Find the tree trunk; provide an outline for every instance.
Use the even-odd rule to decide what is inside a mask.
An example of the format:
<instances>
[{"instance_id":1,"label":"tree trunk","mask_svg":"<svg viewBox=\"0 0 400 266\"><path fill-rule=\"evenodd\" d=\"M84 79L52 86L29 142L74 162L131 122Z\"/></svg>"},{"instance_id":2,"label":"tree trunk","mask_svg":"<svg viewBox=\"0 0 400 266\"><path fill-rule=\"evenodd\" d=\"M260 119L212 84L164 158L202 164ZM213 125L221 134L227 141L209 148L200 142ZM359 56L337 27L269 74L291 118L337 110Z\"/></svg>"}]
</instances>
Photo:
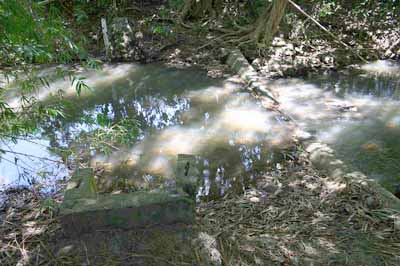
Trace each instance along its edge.
<instances>
[{"instance_id":1,"label":"tree trunk","mask_svg":"<svg viewBox=\"0 0 400 266\"><path fill-rule=\"evenodd\" d=\"M267 7L259 18L256 23L256 27L252 34L252 38L257 42L265 45L269 45L273 37L277 32L279 28L279 25L285 13L285 9L288 3L288 0L274 0L272 6L273 7Z\"/></svg>"},{"instance_id":2,"label":"tree trunk","mask_svg":"<svg viewBox=\"0 0 400 266\"><path fill-rule=\"evenodd\" d=\"M218 14L219 12L222 8L222 0L186 0L183 8L181 12L181 19L184 20L188 18L201 18L205 16L210 16L208 17L215 18Z\"/></svg>"}]
</instances>

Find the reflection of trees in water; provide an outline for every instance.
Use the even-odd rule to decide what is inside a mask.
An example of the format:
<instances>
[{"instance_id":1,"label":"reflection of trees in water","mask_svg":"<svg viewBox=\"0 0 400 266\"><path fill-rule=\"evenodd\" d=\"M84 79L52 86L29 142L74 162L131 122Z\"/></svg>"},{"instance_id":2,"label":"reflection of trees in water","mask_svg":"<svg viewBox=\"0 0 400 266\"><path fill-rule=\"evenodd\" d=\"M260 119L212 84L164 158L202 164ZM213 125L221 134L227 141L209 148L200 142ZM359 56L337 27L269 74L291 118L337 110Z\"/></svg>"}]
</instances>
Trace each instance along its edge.
<instances>
[{"instance_id":1,"label":"reflection of trees in water","mask_svg":"<svg viewBox=\"0 0 400 266\"><path fill-rule=\"evenodd\" d=\"M57 121L43 121L43 134L50 138L52 148L63 148L67 150L72 150L75 159L74 164L87 164L95 154L88 143L76 141L81 137L103 126L105 121L112 125L128 118L134 118L140 122L141 132L140 137L173 125L185 124L181 129L187 129L187 124L199 126L203 125L204 120L208 121L206 127L214 127L219 130L225 131L234 130L221 128L220 122L213 120L227 107L224 99L204 103L200 100L193 102L185 89L205 89L216 83L203 81L196 83L187 77L181 78L177 75L168 81L154 77L158 81L152 81L153 77L144 76L134 83L132 81L127 82L115 83L109 88L96 89L94 93L87 94L77 98L69 98L65 108L66 117ZM208 143L198 151L204 161L208 162L207 166L202 166L202 172L209 174L204 176L204 184L209 183L208 194L212 197L218 197L229 189L241 191L253 181L255 176L271 161L268 156L270 152L259 146L231 144L221 135L211 143ZM144 169L138 169L137 164L144 167L150 165L157 155L150 152L157 148L157 143L147 140L143 152L147 154L139 159L139 164L124 162L127 155L121 152L111 156L121 158L121 164L116 163L113 167L113 171L109 171L108 176L138 179L142 183L145 177L157 176L148 174ZM231 95L237 100L230 104L229 108L243 107L244 103L253 108L254 104L243 96ZM190 113L190 119L183 121L181 116L183 112ZM196 134L205 134L200 129ZM224 96L230 98L231 94Z\"/></svg>"},{"instance_id":2,"label":"reflection of trees in water","mask_svg":"<svg viewBox=\"0 0 400 266\"><path fill-rule=\"evenodd\" d=\"M366 95L371 95L377 97L393 97L397 100L400 96L400 77L397 75L380 75L364 74L361 72L353 72L345 75L341 74L321 75L317 77L313 76L308 81L319 85L323 89L333 91L339 96L343 97L346 95L356 93Z\"/></svg>"},{"instance_id":3,"label":"reflection of trees in water","mask_svg":"<svg viewBox=\"0 0 400 266\"><path fill-rule=\"evenodd\" d=\"M141 135L147 134L151 130L158 130L164 127L180 123L180 114L190 108L190 101L183 96L187 90L195 90L204 89L212 85L220 84L221 82L207 78L204 72L196 70L182 70L170 69L154 65L138 66L121 73L121 68L108 65L107 72L89 75L87 80L95 85L93 92L83 91L78 98L74 93L70 94L68 90L64 93L56 93L52 96L53 89L57 89L68 85L70 83L51 79L52 89L45 90L43 104L48 106L63 105L65 117L41 121L40 130L41 139L49 140L49 149L51 154L61 155L67 166L75 167L82 163L87 164L95 154L89 143L80 140L88 136L95 130L104 126L104 120L109 120L109 125L114 125L126 119L133 118L140 121L142 126ZM104 73L114 73L115 68L115 75L104 75ZM123 145L132 144L136 141L132 141Z\"/></svg>"},{"instance_id":4,"label":"reflection of trees in water","mask_svg":"<svg viewBox=\"0 0 400 266\"><path fill-rule=\"evenodd\" d=\"M61 118L42 122L42 133L50 142L50 147L60 152L62 148L67 155L73 153L83 161L88 160L93 155L88 144L83 142L79 143L77 140L102 126L104 119L109 120L109 124L113 125L125 119L135 119L139 121L141 136L150 130L158 130L162 128L180 123L180 114L190 108L190 100L180 95L188 89L195 90L205 88L213 84L217 84L221 82L207 78L202 71L183 71L165 68L153 65L147 65L139 68L129 76L120 80L116 80L111 86L107 83L101 84L91 93L86 93L78 97L70 95L62 99L48 97L45 102L52 103L64 103L65 118Z\"/></svg>"},{"instance_id":5,"label":"reflection of trees in water","mask_svg":"<svg viewBox=\"0 0 400 266\"><path fill-rule=\"evenodd\" d=\"M205 151L200 158L197 166L202 174L202 180L199 193L199 196L210 200L219 198L229 191L233 191L237 193L241 193L256 183L257 178L261 177L264 172L268 170L274 170L277 164L283 160L281 151L272 149L258 145L231 145L215 147Z\"/></svg>"},{"instance_id":6,"label":"reflection of trees in water","mask_svg":"<svg viewBox=\"0 0 400 266\"><path fill-rule=\"evenodd\" d=\"M180 114L190 108L190 101L183 97L174 96L170 99L166 97L149 96L145 96L138 98L132 98L128 95L124 95L118 94L114 89L108 103L106 98L102 105L95 102L86 104L82 103L75 103L72 108L65 109L67 114L65 119L60 118L60 120L44 121L42 127L45 136L50 140L51 146L55 148L66 147L71 148L71 145L77 137L87 134L103 126L104 119L108 119L110 125L114 125L124 119L134 119L138 120L142 133L149 130L154 129L158 130L162 128L180 123ZM88 148L84 146L81 148Z\"/></svg>"},{"instance_id":7,"label":"reflection of trees in water","mask_svg":"<svg viewBox=\"0 0 400 266\"><path fill-rule=\"evenodd\" d=\"M189 100L181 95L188 89L193 90L201 89L213 84L220 84L220 82L211 80L204 76L202 72L185 71L181 71L166 69L160 67L148 66L142 67L126 80L114 82L111 87L103 87L95 88L95 92L87 94L78 98L74 97L66 99L70 101L71 107L66 106L66 112L67 118L64 123L78 122L82 117L84 111L91 112L99 108L108 109L112 114L112 118L114 123L119 121L124 118L134 118L142 120L143 124L159 128L179 122L175 119L178 113L189 108ZM155 70L150 75L145 75L146 70Z\"/></svg>"}]
</instances>

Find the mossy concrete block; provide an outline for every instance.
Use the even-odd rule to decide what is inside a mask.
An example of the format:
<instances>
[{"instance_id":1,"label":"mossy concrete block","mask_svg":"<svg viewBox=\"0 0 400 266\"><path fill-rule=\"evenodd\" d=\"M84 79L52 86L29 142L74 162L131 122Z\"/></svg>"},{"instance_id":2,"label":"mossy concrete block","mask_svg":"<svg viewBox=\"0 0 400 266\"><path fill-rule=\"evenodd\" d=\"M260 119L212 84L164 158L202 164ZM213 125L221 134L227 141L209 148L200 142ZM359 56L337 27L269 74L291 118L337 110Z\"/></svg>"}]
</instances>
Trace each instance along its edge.
<instances>
[{"instance_id":1,"label":"mossy concrete block","mask_svg":"<svg viewBox=\"0 0 400 266\"><path fill-rule=\"evenodd\" d=\"M87 198L94 198L97 196L96 191L96 186L94 177L94 173L92 168L83 168L75 171L75 172L68 183L64 196L64 201L69 201L74 199Z\"/></svg>"},{"instance_id":2,"label":"mossy concrete block","mask_svg":"<svg viewBox=\"0 0 400 266\"><path fill-rule=\"evenodd\" d=\"M257 72L244 56L239 49L233 49L230 53L227 59L226 63L233 71L239 75L242 80L248 84L248 89L258 94L266 97L270 100L277 104L279 103L275 98L272 92L268 88L266 84L262 80Z\"/></svg>"},{"instance_id":3,"label":"mossy concrete block","mask_svg":"<svg viewBox=\"0 0 400 266\"><path fill-rule=\"evenodd\" d=\"M165 225L178 223L191 224L194 219L194 202L186 196L166 191L156 190L154 191L143 191L125 194L98 195L96 198L87 199L83 198L79 199L75 199L68 202L64 202L60 210L62 226L67 233L76 234L99 230L141 228L158 225Z\"/></svg>"},{"instance_id":4,"label":"mossy concrete block","mask_svg":"<svg viewBox=\"0 0 400 266\"><path fill-rule=\"evenodd\" d=\"M249 64L247 60L240 51L241 50L235 49L229 54L226 64L234 71L239 74L242 78L246 79L245 77L251 73L255 72L254 68Z\"/></svg>"},{"instance_id":5,"label":"mossy concrete block","mask_svg":"<svg viewBox=\"0 0 400 266\"><path fill-rule=\"evenodd\" d=\"M176 191L164 190L141 191L129 193L113 194L100 194L96 193L93 170L89 168L77 170L72 177L65 193L64 200L60 207L60 221L65 231L70 234L79 234L96 230L119 229L127 229L145 227L156 225L165 225L178 223L191 224L194 219L194 201L185 194Z\"/></svg>"}]
</instances>

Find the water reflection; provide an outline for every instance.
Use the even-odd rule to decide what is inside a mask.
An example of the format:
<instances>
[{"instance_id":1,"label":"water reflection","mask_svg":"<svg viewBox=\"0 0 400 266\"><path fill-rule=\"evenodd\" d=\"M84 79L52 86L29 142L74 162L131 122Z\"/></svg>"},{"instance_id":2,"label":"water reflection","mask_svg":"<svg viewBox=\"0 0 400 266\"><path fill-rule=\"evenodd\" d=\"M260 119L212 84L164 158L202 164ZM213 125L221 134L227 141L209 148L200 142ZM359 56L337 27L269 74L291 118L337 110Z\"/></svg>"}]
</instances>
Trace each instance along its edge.
<instances>
[{"instance_id":1,"label":"water reflection","mask_svg":"<svg viewBox=\"0 0 400 266\"><path fill-rule=\"evenodd\" d=\"M267 167L274 168L282 161L282 150L291 146L291 136L295 134L293 125L283 122L271 112L267 111L249 95L240 90L242 85L233 79L225 80L213 80L197 69L179 70L156 65L110 65L101 73L89 73L88 81L95 91L86 91L78 98L65 81L55 81L50 87L38 92L43 102L50 104L60 102L59 98L50 95L61 86L71 93L65 93L62 103L66 113L66 118L52 121L44 121L38 138L43 139L47 147L74 151L74 156L68 154L63 173L67 172L66 166L82 166L89 165L95 168L102 190L106 191L121 186L127 186L133 190L150 188L157 185L173 185L178 154L196 154L196 165L202 178L197 195L213 199L231 190L241 191L254 182ZM400 158L400 117L398 100L399 82L395 66L391 66L390 75L384 75L362 68L354 72L313 77L306 80L290 79L273 81L269 86L278 93L281 108L303 129L316 134L318 138L331 144L343 159L372 176L379 179L391 189L398 180L397 162ZM114 125L120 120L135 118L139 125L139 133L136 139L111 149L111 153L105 154L85 142L77 142L78 137L85 136L98 129L104 128L101 121ZM1 161L2 176L7 176L7 182L18 179L18 170L12 164L14 158L10 157L9 162ZM20 141L13 149L20 149L30 154L60 159L45 148L43 152ZM37 167L41 168L39 163L33 163Z\"/></svg>"},{"instance_id":2,"label":"water reflection","mask_svg":"<svg viewBox=\"0 0 400 266\"><path fill-rule=\"evenodd\" d=\"M392 62L380 61L360 67L359 70L350 71L346 73L312 76L306 80L293 79L277 81L273 84L274 90L279 91L282 107L305 129L316 134L319 139L330 144L335 150L341 159L370 176L377 179L387 188L392 191L396 185L400 183L400 179L398 163L400 159L400 107L399 103L400 83L400 65Z\"/></svg>"},{"instance_id":3,"label":"water reflection","mask_svg":"<svg viewBox=\"0 0 400 266\"><path fill-rule=\"evenodd\" d=\"M87 76L87 82L95 91L83 91L80 97L76 96L67 80L56 80L47 88L37 92L37 96L46 104L60 103L60 97L52 95L60 88L65 89L62 102L66 114L65 118L51 121L43 121L40 138L46 138L51 149L73 150L76 161L69 155L68 166L78 167L88 164L96 169L97 175L103 179L99 183L102 190L106 191L120 186L121 181L132 190L152 187L157 184L168 184L175 176L176 162L178 154L196 154L196 163L202 178L198 195L209 197L218 197L230 189L241 190L253 182L255 177L269 165L273 166L279 159L279 148L285 147L290 141L290 128L278 125L276 118L264 109L249 95L240 91L241 85L234 80L218 80L206 78L205 73L196 69L178 70L155 65L140 66L123 64L124 65L109 65L101 72L92 72L84 73L78 68L77 73ZM99 121L105 121L111 125L128 118L137 119L139 126L139 134L136 140L117 147L109 155L91 149L88 143L78 143L76 139L103 127Z\"/></svg>"},{"instance_id":4,"label":"water reflection","mask_svg":"<svg viewBox=\"0 0 400 266\"><path fill-rule=\"evenodd\" d=\"M178 118L175 125L154 131L139 142L131 149L117 152L109 157L100 156L92 160L92 164L110 163L114 165L120 165L123 160L129 160L133 163L130 168L145 174L150 174L154 176L161 176L165 179L172 179L175 175L176 159L179 154L192 154L197 155L197 167L203 175L203 183L200 188L199 195L210 196L219 196L232 187L232 183L240 183L240 189L252 182L254 176L268 165L272 166L275 162L272 156L283 142L290 143L290 129L277 125L275 118L268 112L259 107L250 95L239 92L240 86L236 86L236 91L223 97L214 98L213 104L208 98L206 101L208 109L198 103L193 103L191 96L198 100L198 93L182 93L191 107L187 112L183 112ZM232 88L232 83L228 81L220 86ZM165 115L163 119L169 119Z\"/></svg>"},{"instance_id":5,"label":"water reflection","mask_svg":"<svg viewBox=\"0 0 400 266\"><path fill-rule=\"evenodd\" d=\"M398 62L390 60L376 60L378 61L368 63L361 66L361 70L365 73L370 76L372 75L379 76L384 76L389 77L394 76L398 78L400 74L400 66Z\"/></svg>"},{"instance_id":6,"label":"water reflection","mask_svg":"<svg viewBox=\"0 0 400 266\"><path fill-rule=\"evenodd\" d=\"M0 169L0 186L9 184L30 185L40 185L46 192L50 192L56 190L54 180L59 180L65 178L68 174L68 170L59 158L50 154L48 149L49 145L49 141L44 140L34 139L19 140L18 143L9 143L3 142L1 146L4 153L1 158Z\"/></svg>"}]
</instances>

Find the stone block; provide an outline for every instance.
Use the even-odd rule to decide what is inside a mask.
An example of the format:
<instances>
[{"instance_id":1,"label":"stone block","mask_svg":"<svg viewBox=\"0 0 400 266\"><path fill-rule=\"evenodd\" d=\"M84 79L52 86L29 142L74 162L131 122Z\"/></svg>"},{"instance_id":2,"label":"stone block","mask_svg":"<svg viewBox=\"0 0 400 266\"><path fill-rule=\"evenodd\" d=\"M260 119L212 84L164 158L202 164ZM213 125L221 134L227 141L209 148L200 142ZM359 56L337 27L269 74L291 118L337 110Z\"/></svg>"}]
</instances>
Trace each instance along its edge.
<instances>
[{"instance_id":1,"label":"stone block","mask_svg":"<svg viewBox=\"0 0 400 266\"><path fill-rule=\"evenodd\" d=\"M66 234L75 235L101 230L142 228L159 225L167 225L180 223L185 224L191 224L194 219L194 201L188 197L185 193L160 189L148 191L139 191L130 193L110 194L100 194L96 193L93 173L92 169L80 169L75 173L71 179L72 185L66 190L63 202L60 207L60 221Z\"/></svg>"},{"instance_id":2,"label":"stone block","mask_svg":"<svg viewBox=\"0 0 400 266\"><path fill-rule=\"evenodd\" d=\"M64 201L68 202L74 199L85 198L94 198L97 196L96 191L96 186L94 177L94 173L92 168L83 168L76 170L72 176L70 181L68 182L66 190L64 194Z\"/></svg>"}]
</instances>

